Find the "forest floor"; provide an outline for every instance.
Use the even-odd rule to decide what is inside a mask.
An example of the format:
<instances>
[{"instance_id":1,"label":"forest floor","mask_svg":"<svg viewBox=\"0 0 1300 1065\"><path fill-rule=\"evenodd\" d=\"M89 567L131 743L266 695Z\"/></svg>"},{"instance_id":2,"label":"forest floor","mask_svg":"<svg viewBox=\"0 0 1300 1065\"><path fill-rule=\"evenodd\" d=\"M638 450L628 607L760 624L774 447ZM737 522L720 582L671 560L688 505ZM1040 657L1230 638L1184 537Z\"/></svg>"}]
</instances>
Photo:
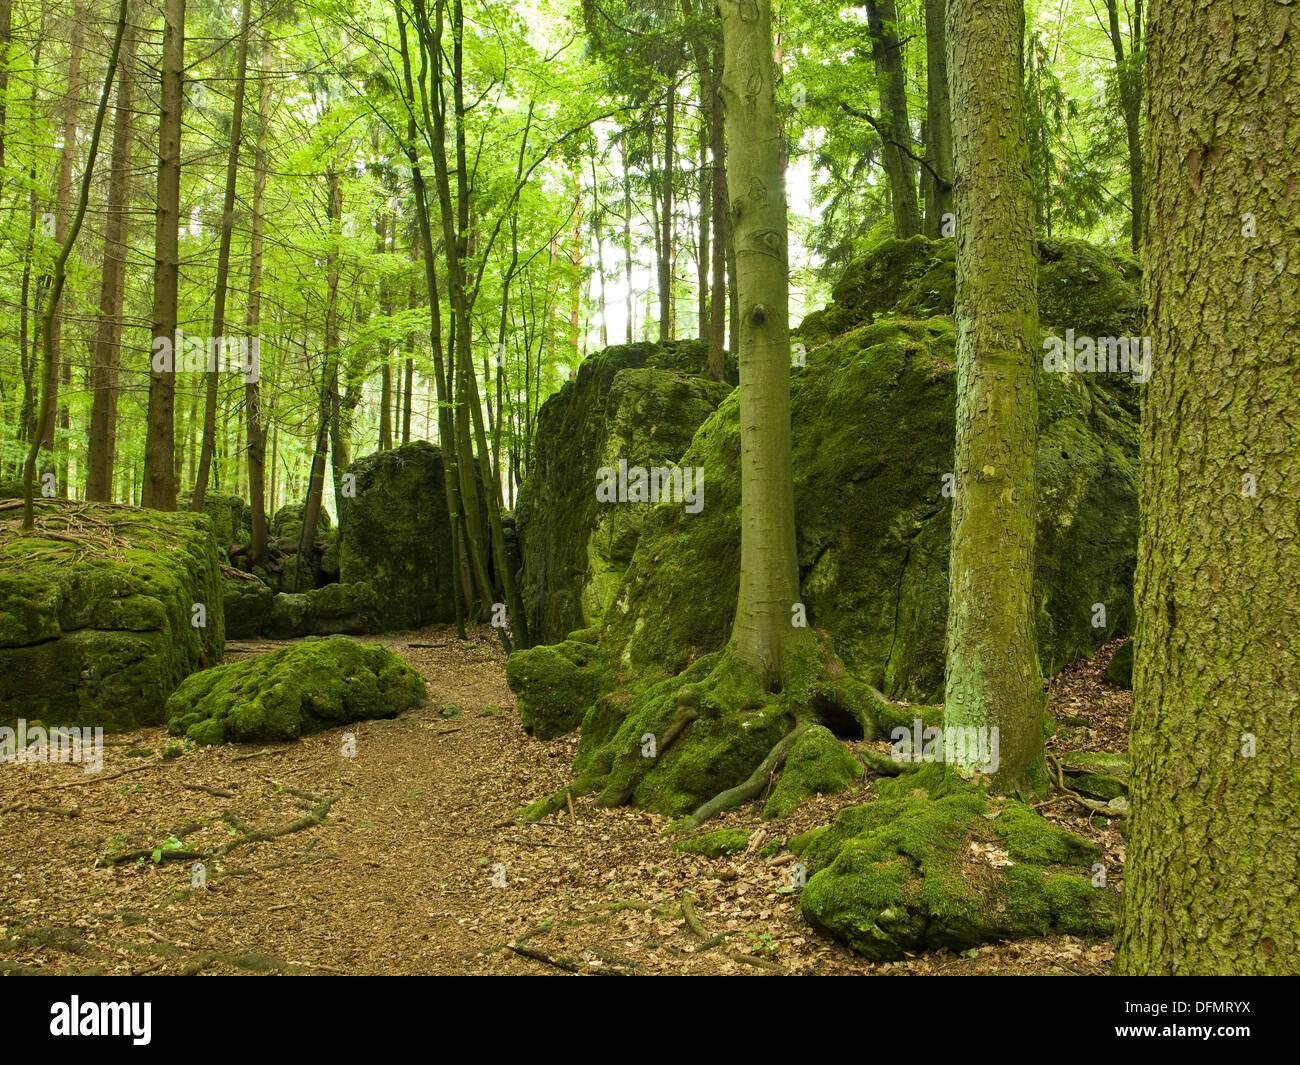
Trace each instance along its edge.
<instances>
[{"instance_id":1,"label":"forest floor","mask_svg":"<svg viewBox=\"0 0 1300 1065\"><path fill-rule=\"evenodd\" d=\"M159 727L111 737L100 774L72 765L0 765L0 972L154 974L269 972L348 974L514 974L582 971L642 974L1102 974L1111 968L1113 943L1062 936L985 946L960 956L942 950L883 965L868 963L803 923L791 885L792 855L757 858L761 844L827 823L842 806L870 801L871 779L843 796L812 800L783 821L759 822L760 803L732 812L709 826L756 830L749 852L712 860L674 850L662 836L667 819L628 808L604 810L583 799L538 824L520 825L513 816L524 804L566 785L577 737L540 742L523 733L504 675L504 655L486 627L462 646L448 629L373 638L404 657L428 679L428 702L394 720L366 722L278 746L184 747L179 756L163 758L175 741ZM1100 678L1118 642L1053 678L1054 712L1076 720L1048 743L1055 750L1124 751L1132 698ZM108 866L105 857L164 845L206 853L251 829L295 829L206 862L206 888L192 887L192 861L145 858ZM1118 827L1064 800L1043 807L1044 815L1103 846L1109 879L1117 880L1125 855ZM683 920L683 894L688 892L707 934L730 933L708 950ZM267 652L278 643L229 643L226 660ZM356 757L344 757L344 733L355 734ZM304 818L330 798L335 801L318 821Z\"/></svg>"}]
</instances>

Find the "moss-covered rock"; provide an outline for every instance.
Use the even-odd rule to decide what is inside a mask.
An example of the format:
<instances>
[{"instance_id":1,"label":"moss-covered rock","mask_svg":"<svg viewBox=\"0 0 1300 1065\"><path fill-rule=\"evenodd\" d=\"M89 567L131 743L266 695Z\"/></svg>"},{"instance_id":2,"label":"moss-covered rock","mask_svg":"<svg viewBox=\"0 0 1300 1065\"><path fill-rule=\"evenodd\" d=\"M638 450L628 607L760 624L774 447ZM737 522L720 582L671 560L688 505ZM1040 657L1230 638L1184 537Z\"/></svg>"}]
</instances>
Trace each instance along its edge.
<instances>
[{"instance_id":1,"label":"moss-covered rock","mask_svg":"<svg viewBox=\"0 0 1300 1065\"><path fill-rule=\"evenodd\" d=\"M415 628L454 620L452 531L446 505L441 449L422 440L357 459L348 470L355 476L355 496L341 501L339 579L343 584L369 583L379 598L378 625L385 631Z\"/></svg>"},{"instance_id":2,"label":"moss-covered rock","mask_svg":"<svg viewBox=\"0 0 1300 1065\"><path fill-rule=\"evenodd\" d=\"M274 538L291 540L296 544L300 538L306 508L304 503L289 503L281 506L272 517L269 528L269 535ZM328 511L322 506L317 520L316 535L319 537L333 527L333 521Z\"/></svg>"},{"instance_id":3,"label":"moss-covered rock","mask_svg":"<svg viewBox=\"0 0 1300 1065\"><path fill-rule=\"evenodd\" d=\"M1127 690L1132 690L1132 680L1134 657L1134 642L1130 640L1117 647L1106 668L1104 675L1107 682L1113 686Z\"/></svg>"},{"instance_id":4,"label":"moss-covered rock","mask_svg":"<svg viewBox=\"0 0 1300 1065\"><path fill-rule=\"evenodd\" d=\"M843 811L832 825L791 841L810 876L800 900L801 911L813 926L835 936L874 961L897 960L909 952L942 948L961 951L989 941L1057 933L1098 937L1112 932L1118 903L1114 892L1094 885L1086 870L1101 852L1092 845L1050 824L1028 806L993 806L978 788L952 784L925 788L942 774L942 765L890 781L879 781L877 802Z\"/></svg>"},{"instance_id":5,"label":"moss-covered rock","mask_svg":"<svg viewBox=\"0 0 1300 1065\"><path fill-rule=\"evenodd\" d=\"M818 343L884 317L923 318L953 314L955 298L955 242L950 238L932 240L920 235L905 239L885 239L852 263L833 290L833 306L808 316L799 328L800 336ZM1037 243L1039 312L1043 330L1061 333L1069 326L1082 336L1129 336L1140 332L1142 317L1140 297L1141 271L1137 260L1124 249L1098 247L1078 240L1046 239Z\"/></svg>"},{"instance_id":6,"label":"moss-covered rock","mask_svg":"<svg viewBox=\"0 0 1300 1065\"><path fill-rule=\"evenodd\" d=\"M247 639L261 635L271 612L276 593L263 581L250 575L244 578L223 574L223 606L227 639Z\"/></svg>"},{"instance_id":7,"label":"moss-covered rock","mask_svg":"<svg viewBox=\"0 0 1300 1065\"><path fill-rule=\"evenodd\" d=\"M568 631L597 624L610 604L632 554L650 503L604 503L596 501L597 473L601 468L671 466L677 463L699 425L718 405L734 384L708 381L699 376L707 359L707 348L696 341L665 344L646 343L611 347L583 361L577 376L544 404L539 414L533 471L522 489L516 510L525 574L523 593L530 632L535 641L558 641Z\"/></svg>"},{"instance_id":8,"label":"moss-covered rock","mask_svg":"<svg viewBox=\"0 0 1300 1065\"><path fill-rule=\"evenodd\" d=\"M943 480L952 470L955 401L954 336L945 319L916 322L890 319L858 330L810 353L807 368L792 377L792 417L797 535L801 585L810 624L829 632L846 667L890 697L930 704L942 699L951 503ZM1131 627L1132 574L1136 553L1136 426L1129 412L1084 376L1043 373L1040 380L1039 513L1036 583L1043 668L1058 667L1090 654L1110 637ZM671 506L652 507L601 635L602 654L630 675L658 669L671 676L694 656L721 648L729 636L739 582L739 408L734 394L701 426L681 463L703 468L707 502L699 515ZM1094 629L1092 605L1107 604L1107 627Z\"/></svg>"},{"instance_id":9,"label":"moss-covered rock","mask_svg":"<svg viewBox=\"0 0 1300 1065\"><path fill-rule=\"evenodd\" d=\"M310 635L358 635L377 630L377 619L382 612L379 596L370 584L363 582L355 584L331 584L303 593L282 593L274 596L261 633L273 639L286 639Z\"/></svg>"},{"instance_id":10,"label":"moss-covered rock","mask_svg":"<svg viewBox=\"0 0 1300 1065\"><path fill-rule=\"evenodd\" d=\"M786 817L803 803L818 795L836 795L845 791L863 776L863 766L844 746L828 728L815 724L802 733L791 749L776 785L762 813L763 820Z\"/></svg>"},{"instance_id":11,"label":"moss-covered rock","mask_svg":"<svg viewBox=\"0 0 1300 1065\"><path fill-rule=\"evenodd\" d=\"M241 518L247 507L240 497L209 491L205 493L202 512L211 519L215 537L223 552L228 550L238 541L242 533ZM186 492L178 496L178 509L184 511L190 510L190 493Z\"/></svg>"},{"instance_id":12,"label":"moss-covered rock","mask_svg":"<svg viewBox=\"0 0 1300 1065\"><path fill-rule=\"evenodd\" d=\"M355 721L392 717L418 704L426 693L423 678L396 655L381 646L335 637L323 640L310 640L261 656L216 667L190 676L166 701L169 733L207 744L236 741L285 740Z\"/></svg>"},{"instance_id":13,"label":"moss-covered rock","mask_svg":"<svg viewBox=\"0 0 1300 1065\"><path fill-rule=\"evenodd\" d=\"M0 722L20 717L52 724L128 729L161 722L164 701L187 674L220 661L225 639L221 553L208 516L99 505L37 501L37 534L22 534L15 514L0 529ZM38 535L43 529L59 536L85 536L80 543Z\"/></svg>"},{"instance_id":14,"label":"moss-covered rock","mask_svg":"<svg viewBox=\"0 0 1300 1065\"><path fill-rule=\"evenodd\" d=\"M512 654L507 665L507 682L516 694L521 721L526 731L544 741L573 731L591 708L600 686L599 673L592 668L595 646L575 641L566 641L557 645L540 645Z\"/></svg>"},{"instance_id":15,"label":"moss-covered rock","mask_svg":"<svg viewBox=\"0 0 1300 1065\"><path fill-rule=\"evenodd\" d=\"M674 842L673 848L688 853L695 854L710 858L718 858L745 851L752 833L741 829L722 829Z\"/></svg>"}]
</instances>

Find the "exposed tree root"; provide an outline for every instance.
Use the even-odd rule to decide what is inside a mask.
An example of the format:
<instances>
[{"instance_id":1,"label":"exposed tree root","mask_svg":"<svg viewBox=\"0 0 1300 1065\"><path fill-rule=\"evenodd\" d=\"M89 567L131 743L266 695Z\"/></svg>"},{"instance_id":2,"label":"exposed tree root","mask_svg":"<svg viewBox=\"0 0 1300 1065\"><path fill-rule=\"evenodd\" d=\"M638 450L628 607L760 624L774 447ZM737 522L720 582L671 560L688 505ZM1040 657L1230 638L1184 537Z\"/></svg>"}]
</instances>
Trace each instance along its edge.
<instances>
[{"instance_id":1,"label":"exposed tree root","mask_svg":"<svg viewBox=\"0 0 1300 1065\"><path fill-rule=\"evenodd\" d=\"M746 781L717 795L700 806L687 820L683 827L687 830L694 830L709 819L759 797L771 781L772 777L781 767L794 744L811 723L803 719L775 745Z\"/></svg>"},{"instance_id":2,"label":"exposed tree root","mask_svg":"<svg viewBox=\"0 0 1300 1065\"><path fill-rule=\"evenodd\" d=\"M561 970L575 974L600 975L635 975L636 963L609 953L598 948L585 948L582 953L585 960L550 953L537 948L525 946L517 941L513 941L505 946L513 952L521 956L550 965Z\"/></svg>"}]
</instances>

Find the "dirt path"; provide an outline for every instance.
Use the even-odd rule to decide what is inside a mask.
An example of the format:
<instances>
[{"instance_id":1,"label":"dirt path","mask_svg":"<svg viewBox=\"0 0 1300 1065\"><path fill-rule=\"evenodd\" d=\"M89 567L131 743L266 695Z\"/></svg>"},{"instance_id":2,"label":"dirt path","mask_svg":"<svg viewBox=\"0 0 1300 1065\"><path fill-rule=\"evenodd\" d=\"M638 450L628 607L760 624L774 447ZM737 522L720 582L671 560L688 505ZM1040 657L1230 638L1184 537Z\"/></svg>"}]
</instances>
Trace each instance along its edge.
<instances>
[{"instance_id":1,"label":"dirt path","mask_svg":"<svg viewBox=\"0 0 1300 1065\"><path fill-rule=\"evenodd\" d=\"M429 702L395 720L363 723L271 748L183 746L177 757L163 757L174 741L158 728L115 737L98 776L73 765L0 764L0 970L75 973L287 972L428 974L606 972L772 975L778 973L1099 973L1109 970L1112 945L1061 937L985 947L969 957L940 952L886 965L868 964L802 923L790 885L791 855L704 858L675 851L660 837L667 820L631 809L599 810L587 799L537 825L519 825L512 816L523 804L565 785L577 740L535 741L523 733L504 676L504 659L488 629L464 646L447 630L372 638L406 657L429 681ZM192 887L192 860L104 864L106 856L165 845L205 853L249 830L287 827L335 797L320 823L233 851L206 865L206 888ZM720 818L716 826L764 829L766 842L824 823L841 807L870 798L868 785L843 797L813 800L783 822L759 823L756 807ZM1058 682L1073 707L1096 706L1100 734L1113 734L1127 709L1122 698L1103 707L1086 692L1110 651ZM1108 847L1108 863L1123 863L1120 837L1065 809L1051 816ZM688 890L707 934L731 933L707 951L682 918L682 895ZM230 644L227 660L279 645ZM343 754L348 732L355 734L355 757Z\"/></svg>"}]
</instances>

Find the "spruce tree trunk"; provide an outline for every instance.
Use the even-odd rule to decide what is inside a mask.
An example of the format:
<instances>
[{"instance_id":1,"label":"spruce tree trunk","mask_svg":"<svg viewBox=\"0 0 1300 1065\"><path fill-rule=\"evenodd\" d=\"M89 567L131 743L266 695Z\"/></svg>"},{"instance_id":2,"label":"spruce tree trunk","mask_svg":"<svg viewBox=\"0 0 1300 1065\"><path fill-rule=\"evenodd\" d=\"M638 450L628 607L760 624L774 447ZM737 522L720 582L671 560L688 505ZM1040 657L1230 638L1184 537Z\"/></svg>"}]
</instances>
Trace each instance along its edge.
<instances>
[{"instance_id":1,"label":"spruce tree trunk","mask_svg":"<svg viewBox=\"0 0 1300 1065\"><path fill-rule=\"evenodd\" d=\"M1116 969L1122 974L1294 974L1300 970L1300 894L1297 890L1297 737L1300 733L1300 496L1300 383L1293 340L1300 325L1300 168L1295 143L1300 121L1300 12L1266 0L1242 0L1230 13L1187 0L1163 0L1151 8L1146 55L1148 178L1144 208L1144 291L1153 351L1153 373L1143 392L1139 548L1135 580L1136 630L1130 826Z\"/></svg>"},{"instance_id":2,"label":"spruce tree trunk","mask_svg":"<svg viewBox=\"0 0 1300 1065\"><path fill-rule=\"evenodd\" d=\"M71 14L71 38L67 85L62 114L62 145L57 176L57 186L54 207L54 239L57 245L63 246L68 229L77 152L77 123L81 92L80 71L83 49L83 21L86 15L80 4L74 3ZM53 303L50 354L52 365L44 394L47 412L42 423L45 427L41 446L51 452L50 463L54 461L56 423L63 427L66 411L59 412L59 387L61 377L66 380L67 376L61 349L63 309L61 293ZM68 488L65 477L56 478L58 496L66 497Z\"/></svg>"},{"instance_id":3,"label":"spruce tree trunk","mask_svg":"<svg viewBox=\"0 0 1300 1065\"><path fill-rule=\"evenodd\" d=\"M100 305L91 370L92 403L88 444L86 499L97 502L112 502L123 303L128 231L128 210L131 182L131 139L135 69L136 35L129 18L120 56L111 156Z\"/></svg>"},{"instance_id":4,"label":"spruce tree trunk","mask_svg":"<svg viewBox=\"0 0 1300 1065\"><path fill-rule=\"evenodd\" d=\"M788 243L786 201L780 166L780 127L776 109L771 0L720 0L725 56L724 97L729 155L727 173L737 265L740 314L741 556L738 602L732 637L738 658L755 670L769 689L781 685L788 653L806 629L795 627L793 611L799 595L795 532L790 421L790 348L788 314Z\"/></svg>"},{"instance_id":5,"label":"spruce tree trunk","mask_svg":"<svg viewBox=\"0 0 1300 1065\"><path fill-rule=\"evenodd\" d=\"M264 565L268 562L265 481L265 454L266 432L262 410L260 346L261 295L265 188L267 175L267 150L271 97L270 73L274 57L271 39L269 34L263 36L263 49L259 69L259 89L258 122L254 152L254 179L247 315L249 343L259 342L259 361L256 378L245 383L245 391L251 519L251 529L248 558L251 564Z\"/></svg>"},{"instance_id":6,"label":"spruce tree trunk","mask_svg":"<svg viewBox=\"0 0 1300 1065\"><path fill-rule=\"evenodd\" d=\"M957 340L956 487L952 519L945 726L998 728L1000 759L993 782L1001 791L1034 784L1043 766L1043 688L1037 648L1033 587L1036 492L1038 325L1033 196L1021 91L1021 61L1024 15L1021 0L950 0L948 29L950 87L954 118L957 267L955 324ZM953 768L964 777L974 774L974 765L959 763Z\"/></svg>"},{"instance_id":7,"label":"spruce tree trunk","mask_svg":"<svg viewBox=\"0 0 1300 1065\"><path fill-rule=\"evenodd\" d=\"M178 313L179 221L184 33L186 0L165 0L161 86L161 113L159 131L159 159L156 222L152 335L155 345L165 340L168 350L175 340ZM142 506L171 512L176 509L175 434L174 422L175 374L168 369L156 370L151 365L147 416ZM172 351L174 360L180 353Z\"/></svg>"},{"instance_id":8,"label":"spruce tree trunk","mask_svg":"<svg viewBox=\"0 0 1300 1065\"><path fill-rule=\"evenodd\" d=\"M215 444L219 376L225 351L225 317L236 188L242 131L251 7L251 0L242 0L239 42L237 48L235 85L215 283L214 306L208 368L205 379L206 387L202 444L197 477L190 504L190 510L201 514L209 481Z\"/></svg>"}]
</instances>

